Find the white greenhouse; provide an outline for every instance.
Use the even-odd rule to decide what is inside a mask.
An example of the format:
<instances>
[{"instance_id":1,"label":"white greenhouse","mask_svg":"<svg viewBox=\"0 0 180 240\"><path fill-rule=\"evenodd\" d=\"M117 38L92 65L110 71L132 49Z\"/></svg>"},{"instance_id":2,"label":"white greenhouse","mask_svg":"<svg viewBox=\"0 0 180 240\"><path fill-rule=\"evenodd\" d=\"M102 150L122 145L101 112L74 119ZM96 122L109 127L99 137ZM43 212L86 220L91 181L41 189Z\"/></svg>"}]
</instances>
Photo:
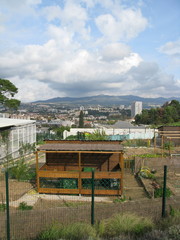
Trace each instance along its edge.
<instances>
[{"instance_id":1,"label":"white greenhouse","mask_svg":"<svg viewBox=\"0 0 180 240\"><path fill-rule=\"evenodd\" d=\"M19 155L19 151L22 146L27 144L31 145L35 144L36 140L36 122L32 120L13 119L7 118L0 118L0 163L5 162L8 157L8 156L12 158L17 158Z\"/></svg>"}]
</instances>

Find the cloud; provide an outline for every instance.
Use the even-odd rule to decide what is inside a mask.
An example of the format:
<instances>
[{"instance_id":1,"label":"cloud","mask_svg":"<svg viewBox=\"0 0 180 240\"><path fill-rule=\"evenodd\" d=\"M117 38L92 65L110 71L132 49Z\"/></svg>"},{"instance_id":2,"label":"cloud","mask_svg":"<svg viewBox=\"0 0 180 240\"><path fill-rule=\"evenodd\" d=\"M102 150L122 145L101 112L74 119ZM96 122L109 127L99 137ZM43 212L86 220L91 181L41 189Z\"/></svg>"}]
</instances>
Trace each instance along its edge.
<instances>
[{"instance_id":1,"label":"cloud","mask_svg":"<svg viewBox=\"0 0 180 240\"><path fill-rule=\"evenodd\" d=\"M164 45L159 48L159 51L170 56L174 56L176 57L180 56L180 40L179 40L172 42L168 42Z\"/></svg>"},{"instance_id":2,"label":"cloud","mask_svg":"<svg viewBox=\"0 0 180 240\"><path fill-rule=\"evenodd\" d=\"M148 23L146 19L142 15L140 10L126 9L121 9L119 13L113 16L112 14L106 14L98 16L95 20L97 26L99 30L103 35L105 37L111 41L128 40L135 37L147 27Z\"/></svg>"},{"instance_id":3,"label":"cloud","mask_svg":"<svg viewBox=\"0 0 180 240\"><path fill-rule=\"evenodd\" d=\"M131 53L131 50L129 46L121 43L113 43L111 44L105 45L103 48L101 53L102 55L103 60L111 61L114 60L118 60L122 59L127 56Z\"/></svg>"},{"instance_id":4,"label":"cloud","mask_svg":"<svg viewBox=\"0 0 180 240\"><path fill-rule=\"evenodd\" d=\"M129 94L151 96L169 96L169 91L178 96L179 87L179 81L172 76L162 72L157 64L145 62L140 55L132 50L128 43L132 39L136 37L148 27L148 21L142 14L140 8L135 8L122 6L121 1L103 0L79 0L75 1L71 0L63 1L59 4L55 1L47 1L45 5L43 0L8 0L10 1L0 0L8 14L2 26L6 27L0 40L6 42L7 49L5 49L1 43L0 68L1 77L11 80L19 89L18 97L23 101L32 101L56 97L69 96L84 96L98 94L122 95ZM166 44L160 50L173 55L178 53L177 41L170 45ZM4 9L0 17L0 22L5 16ZM11 44L7 44L7 39L11 39Z\"/></svg>"}]
</instances>

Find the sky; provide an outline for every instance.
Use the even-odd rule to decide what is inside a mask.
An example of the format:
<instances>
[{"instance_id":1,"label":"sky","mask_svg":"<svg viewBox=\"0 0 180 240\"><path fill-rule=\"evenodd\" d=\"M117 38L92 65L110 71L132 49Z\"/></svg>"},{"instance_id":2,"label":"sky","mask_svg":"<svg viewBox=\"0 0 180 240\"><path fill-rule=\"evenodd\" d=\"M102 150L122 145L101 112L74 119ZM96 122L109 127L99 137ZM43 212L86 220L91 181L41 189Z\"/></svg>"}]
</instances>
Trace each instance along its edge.
<instances>
[{"instance_id":1,"label":"sky","mask_svg":"<svg viewBox=\"0 0 180 240\"><path fill-rule=\"evenodd\" d=\"M7 79L14 83L18 89L18 93L14 96L24 102L29 102L57 97L76 97L91 96L103 94L110 95L134 95L144 97L180 97L180 0L0 0L0 78Z\"/></svg>"}]
</instances>

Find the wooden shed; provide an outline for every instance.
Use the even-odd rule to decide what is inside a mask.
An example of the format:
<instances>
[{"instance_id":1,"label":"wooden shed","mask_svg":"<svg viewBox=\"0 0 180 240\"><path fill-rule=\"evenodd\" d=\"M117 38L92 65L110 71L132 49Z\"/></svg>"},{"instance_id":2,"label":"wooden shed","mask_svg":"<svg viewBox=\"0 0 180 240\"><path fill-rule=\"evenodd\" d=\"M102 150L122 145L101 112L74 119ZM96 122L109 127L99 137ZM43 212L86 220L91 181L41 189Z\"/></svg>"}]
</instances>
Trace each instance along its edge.
<instances>
[{"instance_id":1,"label":"wooden shed","mask_svg":"<svg viewBox=\"0 0 180 240\"><path fill-rule=\"evenodd\" d=\"M46 141L46 144L41 146L37 149L36 156L37 187L39 193L74 194L91 194L91 186L92 168L96 172L94 173L95 193L97 195L122 195L123 191L123 173L124 169L123 148L120 141L66 141ZM45 163L39 168L39 156L41 153L45 153Z\"/></svg>"}]
</instances>

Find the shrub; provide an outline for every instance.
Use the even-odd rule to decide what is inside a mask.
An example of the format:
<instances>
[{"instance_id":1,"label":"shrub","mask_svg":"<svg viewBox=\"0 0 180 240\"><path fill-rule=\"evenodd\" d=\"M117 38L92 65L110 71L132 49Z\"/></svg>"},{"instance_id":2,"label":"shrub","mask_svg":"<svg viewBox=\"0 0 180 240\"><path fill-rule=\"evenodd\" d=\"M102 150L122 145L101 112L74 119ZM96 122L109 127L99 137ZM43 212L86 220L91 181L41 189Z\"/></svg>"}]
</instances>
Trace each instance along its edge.
<instances>
[{"instance_id":1,"label":"shrub","mask_svg":"<svg viewBox=\"0 0 180 240\"><path fill-rule=\"evenodd\" d=\"M121 214L117 215L116 215L105 222L105 230L103 236L106 237L114 237L118 236L122 234L132 234L138 235L143 233L144 232L153 228L153 224L151 220L149 219L140 217L133 214L125 214L119 215Z\"/></svg>"},{"instance_id":2,"label":"shrub","mask_svg":"<svg viewBox=\"0 0 180 240\"><path fill-rule=\"evenodd\" d=\"M95 239L96 235L96 232L94 228L89 224L77 222L69 225L63 229L63 236L61 236L65 239L76 240L82 240Z\"/></svg>"},{"instance_id":3,"label":"shrub","mask_svg":"<svg viewBox=\"0 0 180 240\"><path fill-rule=\"evenodd\" d=\"M37 238L39 240L54 240L59 239L62 234L63 227L64 226L55 224L51 226L45 230L41 232Z\"/></svg>"},{"instance_id":4,"label":"shrub","mask_svg":"<svg viewBox=\"0 0 180 240\"><path fill-rule=\"evenodd\" d=\"M163 195L163 189L161 186L160 188L156 188L154 192L154 197L157 198L164 196ZM166 188L166 197L170 197L172 194L171 190L168 188Z\"/></svg>"},{"instance_id":5,"label":"shrub","mask_svg":"<svg viewBox=\"0 0 180 240\"><path fill-rule=\"evenodd\" d=\"M39 240L54 240L58 239L77 240L86 240L90 239L92 240L96 238L96 230L91 225L84 223L76 222L78 223L73 223L69 225L65 226L61 225L56 225L58 224L53 225L49 228L43 231L38 237Z\"/></svg>"},{"instance_id":6,"label":"shrub","mask_svg":"<svg viewBox=\"0 0 180 240\"><path fill-rule=\"evenodd\" d=\"M168 235L171 240L180 240L180 225L175 225L170 227L169 227L168 231Z\"/></svg>"},{"instance_id":7,"label":"shrub","mask_svg":"<svg viewBox=\"0 0 180 240\"><path fill-rule=\"evenodd\" d=\"M0 204L0 211L5 211L6 209L6 204L2 204L4 203Z\"/></svg>"},{"instance_id":8,"label":"shrub","mask_svg":"<svg viewBox=\"0 0 180 240\"><path fill-rule=\"evenodd\" d=\"M33 206L27 205L27 203L25 202L21 202L19 205L18 209L21 210L25 211L23 210L29 210L33 209Z\"/></svg>"},{"instance_id":9,"label":"shrub","mask_svg":"<svg viewBox=\"0 0 180 240\"><path fill-rule=\"evenodd\" d=\"M174 143L172 142L165 142L164 147L164 149L169 150L173 150L174 148Z\"/></svg>"},{"instance_id":10,"label":"shrub","mask_svg":"<svg viewBox=\"0 0 180 240\"><path fill-rule=\"evenodd\" d=\"M27 181L34 179L36 174L35 171L36 170L31 170L29 164L25 162L25 160L23 159L21 159L15 162L10 166L8 172L9 170L9 174L10 178L17 179L19 181L20 181L29 180Z\"/></svg>"},{"instance_id":11,"label":"shrub","mask_svg":"<svg viewBox=\"0 0 180 240\"><path fill-rule=\"evenodd\" d=\"M164 231L155 229L155 230L150 231L145 233L144 235L137 239L140 240L168 240L167 233Z\"/></svg>"},{"instance_id":12,"label":"shrub","mask_svg":"<svg viewBox=\"0 0 180 240\"><path fill-rule=\"evenodd\" d=\"M161 220L158 225L159 225L158 227L163 230L165 230L169 227L176 225L179 225L180 221L180 211L178 210L174 210L173 212L173 216L171 215L165 218L161 219ZM170 210L170 214L172 214L171 212Z\"/></svg>"}]
</instances>

